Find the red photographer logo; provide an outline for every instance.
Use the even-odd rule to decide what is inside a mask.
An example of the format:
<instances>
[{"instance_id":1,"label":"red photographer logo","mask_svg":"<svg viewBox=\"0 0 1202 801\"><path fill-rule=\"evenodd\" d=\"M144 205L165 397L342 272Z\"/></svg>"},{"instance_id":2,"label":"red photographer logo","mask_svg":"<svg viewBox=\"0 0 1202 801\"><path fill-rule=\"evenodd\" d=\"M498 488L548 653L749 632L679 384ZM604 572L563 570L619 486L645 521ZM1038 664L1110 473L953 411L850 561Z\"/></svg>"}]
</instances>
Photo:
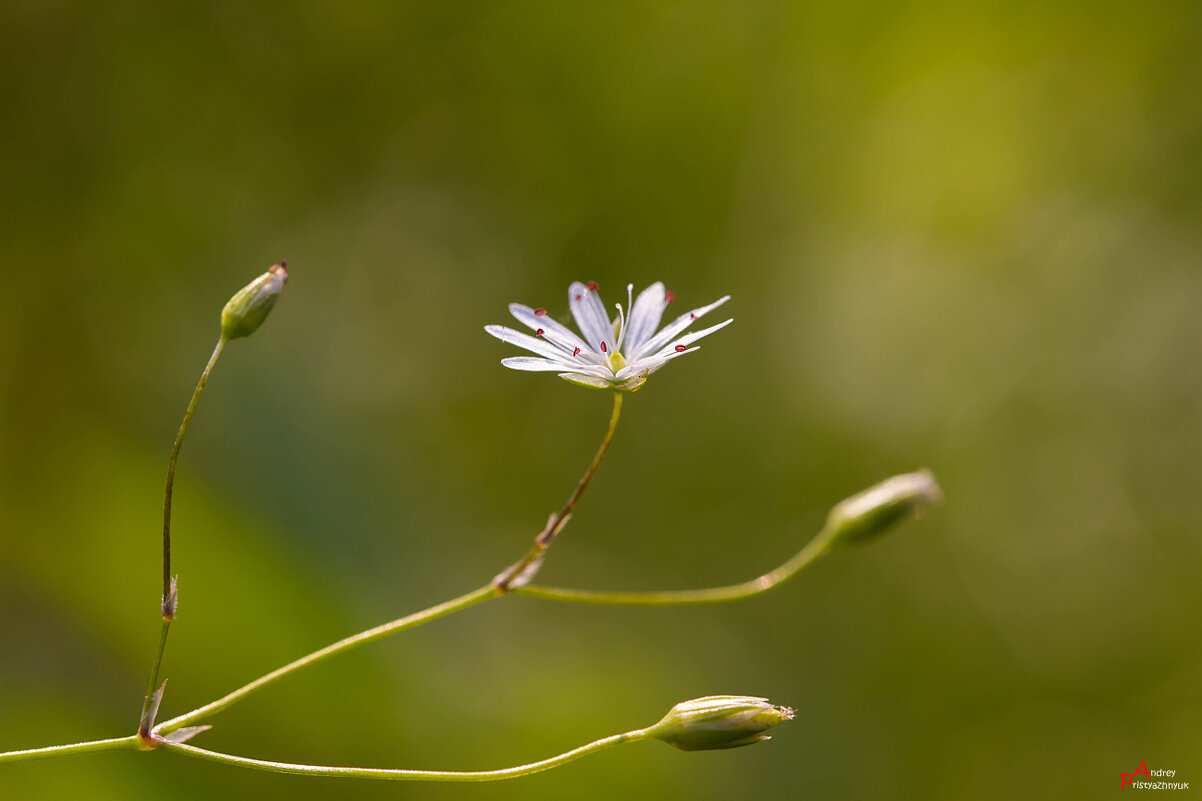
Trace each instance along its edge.
<instances>
[{"instance_id":1,"label":"red photographer logo","mask_svg":"<svg viewBox=\"0 0 1202 801\"><path fill-rule=\"evenodd\" d=\"M1177 770L1169 769L1161 769L1149 770L1146 766L1146 762L1141 762L1139 768L1130 773L1120 773L1121 789L1166 790L1189 790L1189 781L1165 781L1164 778L1174 778Z\"/></svg>"}]
</instances>

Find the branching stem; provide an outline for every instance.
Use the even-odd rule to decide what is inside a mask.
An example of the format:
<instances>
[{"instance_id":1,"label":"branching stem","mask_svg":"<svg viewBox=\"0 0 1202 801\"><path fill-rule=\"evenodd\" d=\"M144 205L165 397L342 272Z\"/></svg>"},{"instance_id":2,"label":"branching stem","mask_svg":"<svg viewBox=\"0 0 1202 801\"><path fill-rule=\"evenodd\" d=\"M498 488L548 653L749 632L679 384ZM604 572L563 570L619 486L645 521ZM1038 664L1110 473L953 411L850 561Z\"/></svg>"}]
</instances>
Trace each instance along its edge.
<instances>
[{"instance_id":1,"label":"branching stem","mask_svg":"<svg viewBox=\"0 0 1202 801\"><path fill-rule=\"evenodd\" d=\"M204 706L155 726L154 735L160 736L208 718L280 679L335 655L462 610L501 594L491 583L478 589L427 609L353 635L300 658L271 672Z\"/></svg>"},{"instance_id":2,"label":"branching stem","mask_svg":"<svg viewBox=\"0 0 1202 801\"><path fill-rule=\"evenodd\" d=\"M515 594L548 600L583 603L618 605L693 605L725 602L750 598L767 592L789 580L829 551L832 545L834 530L827 526L800 551L779 567L756 578L738 584L707 588L674 591L612 592L529 585L513 588Z\"/></svg>"},{"instance_id":3,"label":"branching stem","mask_svg":"<svg viewBox=\"0 0 1202 801\"><path fill-rule=\"evenodd\" d=\"M597 471L607 452L614 436L620 416L624 393L615 391L613 395L613 405L611 415L606 433L592 461L575 488L560 510L551 516L545 528L536 538L534 544L524 557L494 579L494 584L503 592L508 592L520 585L527 576L527 571L543 558L546 551L567 522L576 504Z\"/></svg>"},{"instance_id":4,"label":"branching stem","mask_svg":"<svg viewBox=\"0 0 1202 801\"><path fill-rule=\"evenodd\" d=\"M792 578L831 549L837 531L829 521L820 533L788 561L757 578L738 584L694 590L646 592L609 592L528 585L520 581L539 560L567 520L604 457L614 436L623 397L616 392L609 426L594 459L563 507L553 516L529 553L491 583L451 600L351 636L313 652L271 672L206 705L128 737L28 750L0 753L0 762L34 759L96 751L134 748L170 750L184 755L235 766L278 773L392 780L476 782L514 778L545 770L621 743L647 739L649 730L641 729L607 737L548 759L510 768L486 771L443 771L322 766L270 761L219 753L172 740L167 735L214 715L276 681L337 654L463 610L480 603L512 593L546 600L615 605L682 605L724 602L752 597L767 592ZM171 492L176 459L189 422L203 387L224 345L223 339L214 351L189 404L169 462L164 514L164 611L175 592L170 582L169 545ZM144 717L156 684L171 619L165 613L158 651L143 713Z\"/></svg>"},{"instance_id":5,"label":"branching stem","mask_svg":"<svg viewBox=\"0 0 1202 801\"><path fill-rule=\"evenodd\" d=\"M160 724L154 728L154 735L160 736L210 717L283 677L344 651L423 624L507 593L530 565L542 555L569 516L598 469L612 441L620 415L623 394L615 392L612 411L606 433L592 461L568 499L546 528L536 539L535 545L525 557L488 585L430 608L358 633L298 659L259 678L204 706Z\"/></svg>"}]
</instances>

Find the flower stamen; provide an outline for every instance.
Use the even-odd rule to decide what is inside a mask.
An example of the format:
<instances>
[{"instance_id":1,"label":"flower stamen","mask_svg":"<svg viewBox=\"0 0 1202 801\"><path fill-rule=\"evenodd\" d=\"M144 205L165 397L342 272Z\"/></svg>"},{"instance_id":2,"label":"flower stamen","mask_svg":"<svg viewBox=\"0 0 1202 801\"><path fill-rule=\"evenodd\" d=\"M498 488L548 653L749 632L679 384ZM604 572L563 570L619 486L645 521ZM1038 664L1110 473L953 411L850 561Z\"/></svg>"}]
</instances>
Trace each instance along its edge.
<instances>
[{"instance_id":1,"label":"flower stamen","mask_svg":"<svg viewBox=\"0 0 1202 801\"><path fill-rule=\"evenodd\" d=\"M618 311L618 318L616 335L617 339L615 346L615 351L620 353L625 337L627 324L627 320L621 303L615 305Z\"/></svg>"}]
</instances>

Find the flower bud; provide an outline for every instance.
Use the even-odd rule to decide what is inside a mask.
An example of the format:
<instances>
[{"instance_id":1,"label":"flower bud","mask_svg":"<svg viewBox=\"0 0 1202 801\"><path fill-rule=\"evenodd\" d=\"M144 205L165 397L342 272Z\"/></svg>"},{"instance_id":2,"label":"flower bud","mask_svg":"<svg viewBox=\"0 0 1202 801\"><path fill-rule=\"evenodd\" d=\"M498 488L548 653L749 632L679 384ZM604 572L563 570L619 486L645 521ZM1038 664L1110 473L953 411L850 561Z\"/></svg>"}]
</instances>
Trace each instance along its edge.
<instances>
[{"instance_id":1,"label":"flower bud","mask_svg":"<svg viewBox=\"0 0 1202 801\"><path fill-rule=\"evenodd\" d=\"M649 735L682 750L689 751L733 748L752 744L771 738L765 732L780 723L794 718L794 710L771 704L764 698L725 695L699 698L677 704L656 724L646 731Z\"/></svg>"},{"instance_id":2,"label":"flower bud","mask_svg":"<svg viewBox=\"0 0 1202 801\"><path fill-rule=\"evenodd\" d=\"M858 542L872 538L907 516L916 514L926 506L942 499L942 493L928 469L917 472L895 476L841 502L829 514L827 524L833 541Z\"/></svg>"},{"instance_id":3,"label":"flower bud","mask_svg":"<svg viewBox=\"0 0 1202 801\"><path fill-rule=\"evenodd\" d=\"M283 288L288 276L287 262L281 261L235 294L222 310L222 338L229 340L247 336L254 332L263 322L275 304Z\"/></svg>"}]
</instances>

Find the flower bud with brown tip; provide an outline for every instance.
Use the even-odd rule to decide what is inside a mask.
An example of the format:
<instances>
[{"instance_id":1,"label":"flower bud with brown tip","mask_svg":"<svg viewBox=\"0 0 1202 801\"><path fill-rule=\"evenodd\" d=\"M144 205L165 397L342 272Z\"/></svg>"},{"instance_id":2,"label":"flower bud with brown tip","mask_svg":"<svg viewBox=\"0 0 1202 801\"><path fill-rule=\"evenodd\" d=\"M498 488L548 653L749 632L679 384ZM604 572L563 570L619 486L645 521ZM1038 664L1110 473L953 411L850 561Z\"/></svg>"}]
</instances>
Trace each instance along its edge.
<instances>
[{"instance_id":1,"label":"flower bud with brown tip","mask_svg":"<svg viewBox=\"0 0 1202 801\"><path fill-rule=\"evenodd\" d=\"M654 726L647 730L648 735L686 751L735 748L770 739L765 732L780 723L794 718L794 710L772 704L765 698L744 696L722 695L699 698L677 704Z\"/></svg>"},{"instance_id":2,"label":"flower bud with brown tip","mask_svg":"<svg viewBox=\"0 0 1202 801\"><path fill-rule=\"evenodd\" d=\"M275 304L288 278L288 269L287 262L281 261L235 294L223 309L221 327L223 339L229 340L247 336L254 332L263 322Z\"/></svg>"}]
</instances>

